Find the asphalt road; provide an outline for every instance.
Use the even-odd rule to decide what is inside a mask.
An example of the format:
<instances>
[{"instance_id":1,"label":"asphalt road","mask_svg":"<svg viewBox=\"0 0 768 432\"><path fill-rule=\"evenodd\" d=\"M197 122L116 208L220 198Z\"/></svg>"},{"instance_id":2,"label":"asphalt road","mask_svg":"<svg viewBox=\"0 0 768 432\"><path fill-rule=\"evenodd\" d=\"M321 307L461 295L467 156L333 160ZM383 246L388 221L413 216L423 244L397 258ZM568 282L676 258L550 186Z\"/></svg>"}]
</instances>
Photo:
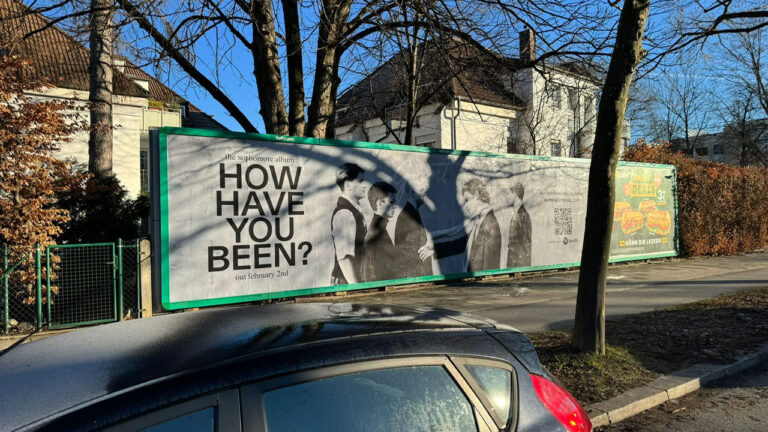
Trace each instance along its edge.
<instances>
[{"instance_id":1,"label":"asphalt road","mask_svg":"<svg viewBox=\"0 0 768 432\"><path fill-rule=\"evenodd\" d=\"M697 392L679 399L671 401L611 426L599 429L600 432L619 432L638 431L659 432L663 431L692 432L710 431L715 432L768 431L768 361L738 375L720 380Z\"/></svg>"},{"instance_id":2,"label":"asphalt road","mask_svg":"<svg viewBox=\"0 0 768 432\"><path fill-rule=\"evenodd\" d=\"M578 276L577 270L532 277L505 278L496 280L446 285L432 288L340 297L333 299L338 302L349 302L441 307L484 316L515 327L525 332L534 332L571 327L574 314ZM768 285L768 251L737 256L697 258L614 265L609 270L606 304L607 319L695 301L719 295ZM328 301L328 297L312 299L308 301Z\"/></svg>"}]
</instances>

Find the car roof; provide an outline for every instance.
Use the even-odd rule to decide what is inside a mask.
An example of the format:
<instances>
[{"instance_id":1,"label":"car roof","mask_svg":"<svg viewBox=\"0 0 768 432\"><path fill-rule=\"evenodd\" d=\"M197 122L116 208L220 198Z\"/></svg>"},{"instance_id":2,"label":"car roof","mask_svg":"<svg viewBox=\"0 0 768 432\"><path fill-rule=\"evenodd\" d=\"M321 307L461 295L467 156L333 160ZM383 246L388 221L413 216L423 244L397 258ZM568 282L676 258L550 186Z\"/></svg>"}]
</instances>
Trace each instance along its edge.
<instances>
[{"instance_id":1,"label":"car roof","mask_svg":"<svg viewBox=\"0 0 768 432\"><path fill-rule=\"evenodd\" d=\"M459 330L479 333L496 327L493 322L466 314L433 308L410 308L375 305L311 303L231 307L165 315L83 329L21 345L0 357L0 380L3 384L3 393L0 397L0 415L5 427L18 428L95 399L178 373L224 362L231 359L335 340L407 332ZM436 350L425 346L424 350Z\"/></svg>"}]
</instances>

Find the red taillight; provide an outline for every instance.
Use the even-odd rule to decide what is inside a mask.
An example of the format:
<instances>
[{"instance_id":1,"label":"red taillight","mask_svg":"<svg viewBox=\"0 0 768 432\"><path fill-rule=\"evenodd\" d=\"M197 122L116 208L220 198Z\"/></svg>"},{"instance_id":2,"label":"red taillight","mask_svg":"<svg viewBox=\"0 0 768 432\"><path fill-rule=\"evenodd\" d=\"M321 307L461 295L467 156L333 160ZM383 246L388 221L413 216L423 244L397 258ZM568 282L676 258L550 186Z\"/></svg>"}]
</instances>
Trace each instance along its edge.
<instances>
[{"instance_id":1,"label":"red taillight","mask_svg":"<svg viewBox=\"0 0 768 432\"><path fill-rule=\"evenodd\" d=\"M570 393L555 383L543 377L532 374L530 376L535 390L540 400L543 404L560 423L570 432L586 432L591 431L592 427L591 421L585 411Z\"/></svg>"}]
</instances>

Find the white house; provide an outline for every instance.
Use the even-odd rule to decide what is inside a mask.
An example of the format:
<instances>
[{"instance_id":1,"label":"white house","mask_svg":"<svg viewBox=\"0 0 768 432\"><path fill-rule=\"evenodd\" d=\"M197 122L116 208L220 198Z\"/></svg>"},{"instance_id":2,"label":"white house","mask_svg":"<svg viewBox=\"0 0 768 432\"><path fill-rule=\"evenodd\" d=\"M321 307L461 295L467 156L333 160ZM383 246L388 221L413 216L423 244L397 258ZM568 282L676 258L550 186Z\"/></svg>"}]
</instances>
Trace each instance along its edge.
<instances>
[{"instance_id":1,"label":"white house","mask_svg":"<svg viewBox=\"0 0 768 432\"><path fill-rule=\"evenodd\" d=\"M400 53L342 94L338 100L335 137L347 140L398 143L404 142L408 100L413 100L416 109L412 144L447 149L518 153L548 156L579 157L592 147L596 112L595 98L601 82L577 64L558 64L541 63L534 67L526 67L531 63L535 49L533 33L529 30L520 34L520 59L503 58L479 52L479 48L467 46L455 41L450 48L435 49L425 44L423 51L424 72L419 77L418 94L408 98L408 59ZM629 129L625 128L625 141L629 141Z\"/></svg>"},{"instance_id":2,"label":"white house","mask_svg":"<svg viewBox=\"0 0 768 432\"><path fill-rule=\"evenodd\" d=\"M220 124L126 59L117 58L114 63L113 92L113 171L132 198L149 189L149 129L164 126L182 126L215 129L225 129ZM86 47L55 25L45 28L50 22L41 15L30 11L22 2L15 0L0 0L0 43L7 48L0 55L16 55L32 60L36 76L57 86L40 92L30 92L26 95L37 100L49 99L70 100L82 107L86 107L89 95L88 63L89 53ZM79 133L71 142L62 146L59 156L63 159L69 158L88 165L88 132ZM87 121L89 117L87 110L75 112Z\"/></svg>"}]
</instances>

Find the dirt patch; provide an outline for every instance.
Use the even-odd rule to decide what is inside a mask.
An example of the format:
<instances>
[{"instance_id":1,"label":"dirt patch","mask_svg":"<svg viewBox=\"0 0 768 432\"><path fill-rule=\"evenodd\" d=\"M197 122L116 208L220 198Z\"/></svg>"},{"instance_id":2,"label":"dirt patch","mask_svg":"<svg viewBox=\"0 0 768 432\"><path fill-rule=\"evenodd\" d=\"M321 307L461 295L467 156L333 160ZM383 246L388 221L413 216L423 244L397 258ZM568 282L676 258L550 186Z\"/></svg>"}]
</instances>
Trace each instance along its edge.
<instances>
[{"instance_id":1,"label":"dirt patch","mask_svg":"<svg viewBox=\"0 0 768 432\"><path fill-rule=\"evenodd\" d=\"M700 363L727 364L768 342L768 287L764 287L661 310L633 315L606 322L607 356L580 355L569 348L570 336L567 332L549 332L532 334L531 338L539 353L543 364L585 405L610 398L630 389L651 381L659 375Z\"/></svg>"}]
</instances>

